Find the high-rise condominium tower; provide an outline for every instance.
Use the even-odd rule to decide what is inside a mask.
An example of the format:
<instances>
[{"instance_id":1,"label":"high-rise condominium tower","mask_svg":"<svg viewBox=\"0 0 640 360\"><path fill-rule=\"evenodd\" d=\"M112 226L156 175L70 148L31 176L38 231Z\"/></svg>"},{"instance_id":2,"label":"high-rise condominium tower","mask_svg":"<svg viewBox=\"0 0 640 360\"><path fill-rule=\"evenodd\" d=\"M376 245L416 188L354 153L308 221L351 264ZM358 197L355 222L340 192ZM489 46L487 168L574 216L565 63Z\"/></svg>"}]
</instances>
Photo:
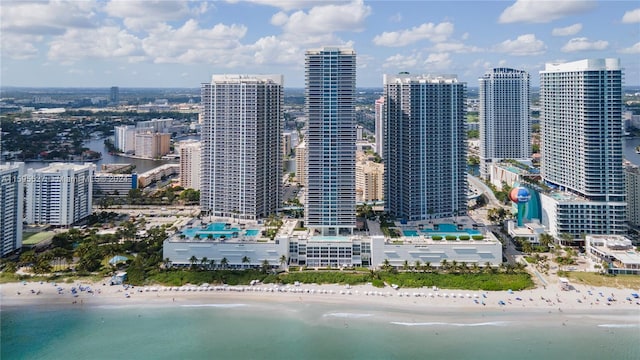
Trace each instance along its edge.
<instances>
[{"instance_id":1,"label":"high-rise condominium tower","mask_svg":"<svg viewBox=\"0 0 640 360\"><path fill-rule=\"evenodd\" d=\"M279 205L282 168L281 145L283 93L283 77L279 75L213 75L211 83L202 84L201 91L204 123L202 127L201 208L212 215L253 220L263 218L276 212Z\"/></svg>"},{"instance_id":2,"label":"high-rise condominium tower","mask_svg":"<svg viewBox=\"0 0 640 360\"><path fill-rule=\"evenodd\" d=\"M398 218L412 221L455 216L465 214L467 207L465 108L466 84L458 82L455 77L412 76L408 74L402 73L398 75L384 75L385 119L384 157L385 161L385 210Z\"/></svg>"},{"instance_id":3,"label":"high-rise condominium tower","mask_svg":"<svg viewBox=\"0 0 640 360\"><path fill-rule=\"evenodd\" d=\"M485 178L489 178L489 167L491 162L504 159L527 159L531 157L530 92L529 74L525 71L506 68L494 68L486 73L480 78L479 95L480 104L479 113L480 145L480 175Z\"/></svg>"},{"instance_id":4,"label":"high-rise condominium tower","mask_svg":"<svg viewBox=\"0 0 640 360\"><path fill-rule=\"evenodd\" d=\"M186 189L190 188L196 190L200 190L201 170L201 142L193 140L179 142L180 166L180 176L181 186Z\"/></svg>"},{"instance_id":5,"label":"high-rise condominium tower","mask_svg":"<svg viewBox=\"0 0 640 360\"><path fill-rule=\"evenodd\" d=\"M306 85L305 94L308 119L308 130L305 137L307 149L307 198L305 206L305 226L317 230L323 235L351 234L355 225L355 146L356 138L354 102L356 79L356 54L352 49L326 48L307 51L305 55L305 73Z\"/></svg>"},{"instance_id":6,"label":"high-rise condominium tower","mask_svg":"<svg viewBox=\"0 0 640 360\"><path fill-rule=\"evenodd\" d=\"M22 240L23 216L24 181L23 177L24 167L23 163L0 164L0 258L21 248Z\"/></svg>"},{"instance_id":7,"label":"high-rise condominium tower","mask_svg":"<svg viewBox=\"0 0 640 360\"><path fill-rule=\"evenodd\" d=\"M48 224L56 226L65 226L74 224L92 214L93 179L96 166L91 163L80 164L66 163L51 163L48 167L37 169L28 169L26 177L26 222L30 224Z\"/></svg>"},{"instance_id":8,"label":"high-rise condominium tower","mask_svg":"<svg viewBox=\"0 0 640 360\"><path fill-rule=\"evenodd\" d=\"M376 153L382 157L383 156L384 130L384 95L375 101L375 143L376 141L375 147Z\"/></svg>"},{"instance_id":9,"label":"high-rise condominium tower","mask_svg":"<svg viewBox=\"0 0 640 360\"><path fill-rule=\"evenodd\" d=\"M541 173L544 180L553 187L579 197L582 205L573 207L574 212L570 214L561 213L557 210L546 210L548 214L557 213L556 225L551 224L556 234L568 233L577 238L582 234L623 234L626 230L625 182L623 173L622 134L622 70L618 59L589 59L561 64L547 64L544 71L540 72L541 129L542 135L541 151L542 157ZM544 209L545 202L558 202L558 197L550 199L542 199Z\"/></svg>"}]
</instances>

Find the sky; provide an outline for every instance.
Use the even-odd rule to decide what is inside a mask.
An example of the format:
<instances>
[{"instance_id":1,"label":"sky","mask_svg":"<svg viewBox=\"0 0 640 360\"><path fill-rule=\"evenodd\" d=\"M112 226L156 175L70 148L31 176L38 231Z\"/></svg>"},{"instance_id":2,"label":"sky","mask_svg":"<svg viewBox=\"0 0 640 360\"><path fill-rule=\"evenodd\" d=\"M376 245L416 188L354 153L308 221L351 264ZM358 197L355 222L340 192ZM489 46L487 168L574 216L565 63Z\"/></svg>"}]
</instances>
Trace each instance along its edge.
<instances>
[{"instance_id":1,"label":"sky","mask_svg":"<svg viewBox=\"0 0 640 360\"><path fill-rule=\"evenodd\" d=\"M357 87L382 87L382 75L407 71L413 74L453 74L470 86L477 86L479 77L491 67L510 67L530 72L532 87L539 84L539 71L544 69L545 63L573 61L588 58L619 58L624 69L625 86L640 85L640 1L527 0L505 1L433 1L231 0L222 1L158 0L77 0L21 1L3 0L0 4L0 86L57 87L176 87L197 88L214 74L284 74L285 87L304 87L304 50L333 46L353 48L357 54Z\"/></svg>"}]
</instances>

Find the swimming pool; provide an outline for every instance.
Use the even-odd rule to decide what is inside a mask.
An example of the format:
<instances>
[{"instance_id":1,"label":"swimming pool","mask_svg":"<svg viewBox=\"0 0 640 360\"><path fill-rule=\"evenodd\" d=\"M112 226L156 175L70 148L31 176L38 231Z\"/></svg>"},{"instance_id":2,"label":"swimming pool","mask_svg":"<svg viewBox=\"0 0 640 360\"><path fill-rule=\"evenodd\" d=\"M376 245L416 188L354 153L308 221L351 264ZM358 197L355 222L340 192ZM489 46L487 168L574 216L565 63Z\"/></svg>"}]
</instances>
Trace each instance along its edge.
<instances>
[{"instance_id":1,"label":"swimming pool","mask_svg":"<svg viewBox=\"0 0 640 360\"><path fill-rule=\"evenodd\" d=\"M410 237L414 237L419 236L417 231L415 230L403 230L404 237L405 236Z\"/></svg>"},{"instance_id":2,"label":"swimming pool","mask_svg":"<svg viewBox=\"0 0 640 360\"><path fill-rule=\"evenodd\" d=\"M260 231L256 229L250 229L245 231L245 236L254 236L258 235Z\"/></svg>"}]
</instances>

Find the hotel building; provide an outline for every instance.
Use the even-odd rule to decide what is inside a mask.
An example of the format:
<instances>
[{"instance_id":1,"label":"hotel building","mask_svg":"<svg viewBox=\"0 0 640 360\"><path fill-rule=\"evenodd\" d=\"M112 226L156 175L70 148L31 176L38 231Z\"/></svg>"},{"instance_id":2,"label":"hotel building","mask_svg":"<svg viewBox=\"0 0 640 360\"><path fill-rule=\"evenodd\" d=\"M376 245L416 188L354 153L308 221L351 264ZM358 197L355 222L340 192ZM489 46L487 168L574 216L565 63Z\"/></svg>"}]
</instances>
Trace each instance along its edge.
<instances>
[{"instance_id":1,"label":"hotel building","mask_svg":"<svg viewBox=\"0 0 640 360\"><path fill-rule=\"evenodd\" d=\"M480 162L480 173L483 178L489 179L490 163L504 159L527 159L531 157L530 84L528 72L509 68L494 68L486 73L479 80L479 104Z\"/></svg>"},{"instance_id":2,"label":"hotel building","mask_svg":"<svg viewBox=\"0 0 640 360\"><path fill-rule=\"evenodd\" d=\"M202 129L201 206L203 211L215 216L254 220L265 217L276 212L280 204L282 169L282 135L283 75L213 75L211 83L202 84L201 88L204 122Z\"/></svg>"},{"instance_id":3,"label":"hotel building","mask_svg":"<svg viewBox=\"0 0 640 360\"><path fill-rule=\"evenodd\" d=\"M580 242L583 234L621 235L627 232L626 216L625 183L623 170L622 137L622 69L618 59L588 59L569 63L549 64L540 73L541 128L541 177L554 191L541 194L542 222L555 237L567 233L573 236L575 242Z\"/></svg>"},{"instance_id":4,"label":"hotel building","mask_svg":"<svg viewBox=\"0 0 640 360\"><path fill-rule=\"evenodd\" d=\"M407 221L416 221L455 216L466 214L467 203L465 108L466 85L451 76L436 77L425 75L414 76L404 73L397 75L384 75L385 117L384 157L385 161L385 211L399 219Z\"/></svg>"},{"instance_id":5,"label":"hotel building","mask_svg":"<svg viewBox=\"0 0 640 360\"><path fill-rule=\"evenodd\" d=\"M49 166L41 169L28 169L26 177L26 223L31 224L48 224L56 226L66 226L71 225L89 216L92 212L92 204L93 178L96 166L89 163L82 165L66 163L53 163Z\"/></svg>"},{"instance_id":6,"label":"hotel building","mask_svg":"<svg viewBox=\"0 0 640 360\"><path fill-rule=\"evenodd\" d=\"M356 79L356 53L351 49L324 47L326 48L306 51L305 58L305 77L306 83L305 96L308 127L305 137L307 149L306 171L307 181L305 211L305 226L314 229L324 236L351 234L356 225L355 193L355 153L356 147L355 110L354 106Z\"/></svg>"},{"instance_id":7,"label":"hotel building","mask_svg":"<svg viewBox=\"0 0 640 360\"><path fill-rule=\"evenodd\" d=\"M186 189L190 188L196 190L200 190L201 168L201 142L193 140L188 141L179 142L180 164L180 178L181 186Z\"/></svg>"},{"instance_id":8,"label":"hotel building","mask_svg":"<svg viewBox=\"0 0 640 360\"><path fill-rule=\"evenodd\" d=\"M24 183L23 179L24 163L8 163L6 164L0 164L0 257L3 257L22 247L22 241L23 210L24 188Z\"/></svg>"}]
</instances>

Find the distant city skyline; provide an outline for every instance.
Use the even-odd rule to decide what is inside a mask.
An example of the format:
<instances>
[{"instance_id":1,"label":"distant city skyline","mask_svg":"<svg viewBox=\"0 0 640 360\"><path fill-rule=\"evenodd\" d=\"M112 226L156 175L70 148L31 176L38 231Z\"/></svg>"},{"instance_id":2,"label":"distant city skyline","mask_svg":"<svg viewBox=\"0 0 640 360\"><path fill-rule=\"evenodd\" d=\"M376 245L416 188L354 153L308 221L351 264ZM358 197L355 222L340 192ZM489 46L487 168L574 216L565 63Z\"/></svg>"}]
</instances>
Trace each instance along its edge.
<instances>
[{"instance_id":1,"label":"distant city skyline","mask_svg":"<svg viewBox=\"0 0 640 360\"><path fill-rule=\"evenodd\" d=\"M149 1L44 1L40 2L4 1L0 4L0 28L2 32L0 52L0 85L28 87L131 87L192 88L209 80L211 74L284 74L284 88L304 88L304 53L306 49L330 45L353 48L357 53L357 87L382 87L382 75L404 71L417 74L454 74L470 87L478 87L478 80L489 68L510 67L524 70L531 74L531 87L539 86L539 72L549 62L566 62L589 58L619 58L624 71L624 86L640 86L640 6L634 1L558 1L551 3L531 0L479 2L411 1L302 1L280 0L176 1Z\"/></svg>"}]
</instances>

